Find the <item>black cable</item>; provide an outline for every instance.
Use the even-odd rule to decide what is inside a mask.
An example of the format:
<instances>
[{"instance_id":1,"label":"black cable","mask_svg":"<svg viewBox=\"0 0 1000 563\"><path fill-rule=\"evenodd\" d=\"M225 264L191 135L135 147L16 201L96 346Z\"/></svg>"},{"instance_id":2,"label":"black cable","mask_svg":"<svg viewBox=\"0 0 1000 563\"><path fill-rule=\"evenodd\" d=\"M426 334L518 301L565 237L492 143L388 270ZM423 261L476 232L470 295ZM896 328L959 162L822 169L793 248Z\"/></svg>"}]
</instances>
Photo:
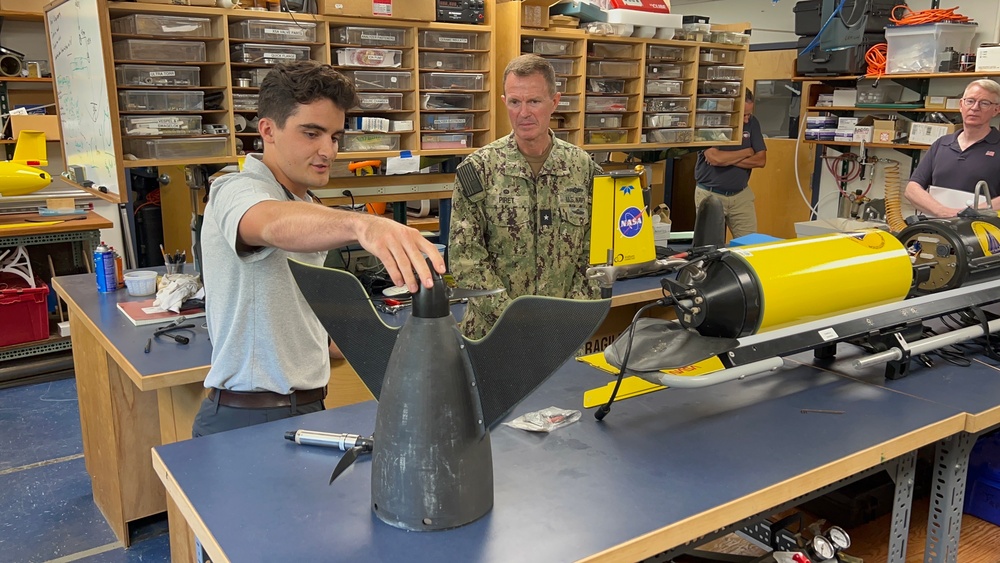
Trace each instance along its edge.
<instances>
[{"instance_id":1,"label":"black cable","mask_svg":"<svg viewBox=\"0 0 1000 563\"><path fill-rule=\"evenodd\" d=\"M177 344L188 344L191 340L187 337L182 335L170 334L170 332L178 330L194 328L196 324L192 324L175 325L168 325L154 331L153 336L155 338L162 336L173 339Z\"/></svg>"},{"instance_id":2,"label":"black cable","mask_svg":"<svg viewBox=\"0 0 1000 563\"><path fill-rule=\"evenodd\" d=\"M615 386L607 403L599 408L595 412L595 417L598 421L602 421L609 412L619 390L624 377L632 345L635 328L637 322L641 316L646 310L655 306L667 306L666 298L662 298L642 306L635 314L629 328L628 340L623 358L621 367L618 374Z\"/></svg>"},{"instance_id":3,"label":"black cable","mask_svg":"<svg viewBox=\"0 0 1000 563\"><path fill-rule=\"evenodd\" d=\"M347 254L345 261L345 270L350 272L351 252L350 245L345 245L345 249ZM351 198L351 203L350 208L353 212L356 209L355 204L355 199L353 194L351 190L347 190L343 190L343 195L347 196Z\"/></svg>"}]
</instances>

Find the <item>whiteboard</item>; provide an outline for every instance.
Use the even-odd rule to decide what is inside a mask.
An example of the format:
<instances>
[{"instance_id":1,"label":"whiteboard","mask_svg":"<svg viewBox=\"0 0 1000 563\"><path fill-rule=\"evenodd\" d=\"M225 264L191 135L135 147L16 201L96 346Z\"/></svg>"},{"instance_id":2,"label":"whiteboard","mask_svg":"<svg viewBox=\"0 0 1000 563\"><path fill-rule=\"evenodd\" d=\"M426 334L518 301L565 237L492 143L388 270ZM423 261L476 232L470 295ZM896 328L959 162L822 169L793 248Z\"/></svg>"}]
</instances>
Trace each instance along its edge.
<instances>
[{"instance_id":1,"label":"whiteboard","mask_svg":"<svg viewBox=\"0 0 1000 563\"><path fill-rule=\"evenodd\" d=\"M84 166L86 179L93 182L95 187L104 186L115 201L121 201L119 185L120 174L117 166L115 132L111 119L111 111L101 29L102 15L98 5L105 0L69 0L52 6L46 14L46 25L52 59L52 71L62 129L62 141L66 165Z\"/></svg>"}]
</instances>

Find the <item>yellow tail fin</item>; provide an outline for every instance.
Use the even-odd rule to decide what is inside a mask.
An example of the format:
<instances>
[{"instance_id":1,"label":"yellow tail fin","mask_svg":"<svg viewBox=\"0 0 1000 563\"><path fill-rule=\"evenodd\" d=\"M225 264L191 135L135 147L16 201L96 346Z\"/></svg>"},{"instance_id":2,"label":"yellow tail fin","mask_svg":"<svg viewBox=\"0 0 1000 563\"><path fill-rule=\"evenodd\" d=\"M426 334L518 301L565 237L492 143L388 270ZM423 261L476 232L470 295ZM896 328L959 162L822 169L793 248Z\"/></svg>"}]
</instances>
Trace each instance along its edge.
<instances>
[{"instance_id":1,"label":"yellow tail fin","mask_svg":"<svg viewBox=\"0 0 1000 563\"><path fill-rule=\"evenodd\" d=\"M31 166L47 166L47 154L45 134L41 131L23 130L19 134L12 161L21 164Z\"/></svg>"}]
</instances>

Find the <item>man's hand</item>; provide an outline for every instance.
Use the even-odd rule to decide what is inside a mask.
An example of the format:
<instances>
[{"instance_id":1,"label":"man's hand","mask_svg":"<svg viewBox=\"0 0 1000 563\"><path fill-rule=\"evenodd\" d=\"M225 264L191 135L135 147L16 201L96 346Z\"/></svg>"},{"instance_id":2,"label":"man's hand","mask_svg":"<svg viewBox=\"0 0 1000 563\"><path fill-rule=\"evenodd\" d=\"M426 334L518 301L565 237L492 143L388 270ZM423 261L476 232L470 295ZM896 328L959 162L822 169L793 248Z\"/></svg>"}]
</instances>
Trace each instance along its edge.
<instances>
[{"instance_id":1,"label":"man's hand","mask_svg":"<svg viewBox=\"0 0 1000 563\"><path fill-rule=\"evenodd\" d=\"M749 148L732 151L725 151L714 147L702 151L707 163L713 166L732 166L745 159L754 155L753 149Z\"/></svg>"},{"instance_id":2,"label":"man's hand","mask_svg":"<svg viewBox=\"0 0 1000 563\"><path fill-rule=\"evenodd\" d=\"M434 245L421 235L419 231L389 219L364 214L362 223L357 233L359 244L381 260L394 284L398 286L405 285L411 293L416 293L419 288L418 280L427 288L433 287L433 279L423 255L429 256L436 272L443 274L446 270L444 260Z\"/></svg>"}]
</instances>

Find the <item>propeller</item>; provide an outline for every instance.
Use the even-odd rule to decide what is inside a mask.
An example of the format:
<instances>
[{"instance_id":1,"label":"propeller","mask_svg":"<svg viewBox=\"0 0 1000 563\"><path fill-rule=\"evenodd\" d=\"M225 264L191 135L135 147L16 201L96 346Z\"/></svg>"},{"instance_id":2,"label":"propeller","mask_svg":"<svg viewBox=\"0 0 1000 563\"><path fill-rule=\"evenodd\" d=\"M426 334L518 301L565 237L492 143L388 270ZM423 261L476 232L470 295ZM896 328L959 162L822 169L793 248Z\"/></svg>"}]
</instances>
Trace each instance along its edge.
<instances>
[{"instance_id":1,"label":"propeller","mask_svg":"<svg viewBox=\"0 0 1000 563\"><path fill-rule=\"evenodd\" d=\"M358 437L356 440L356 445L347 450L334 469L332 473L328 484L332 485L333 481L353 464L361 454L370 453L373 451L374 441L370 438Z\"/></svg>"}]
</instances>

